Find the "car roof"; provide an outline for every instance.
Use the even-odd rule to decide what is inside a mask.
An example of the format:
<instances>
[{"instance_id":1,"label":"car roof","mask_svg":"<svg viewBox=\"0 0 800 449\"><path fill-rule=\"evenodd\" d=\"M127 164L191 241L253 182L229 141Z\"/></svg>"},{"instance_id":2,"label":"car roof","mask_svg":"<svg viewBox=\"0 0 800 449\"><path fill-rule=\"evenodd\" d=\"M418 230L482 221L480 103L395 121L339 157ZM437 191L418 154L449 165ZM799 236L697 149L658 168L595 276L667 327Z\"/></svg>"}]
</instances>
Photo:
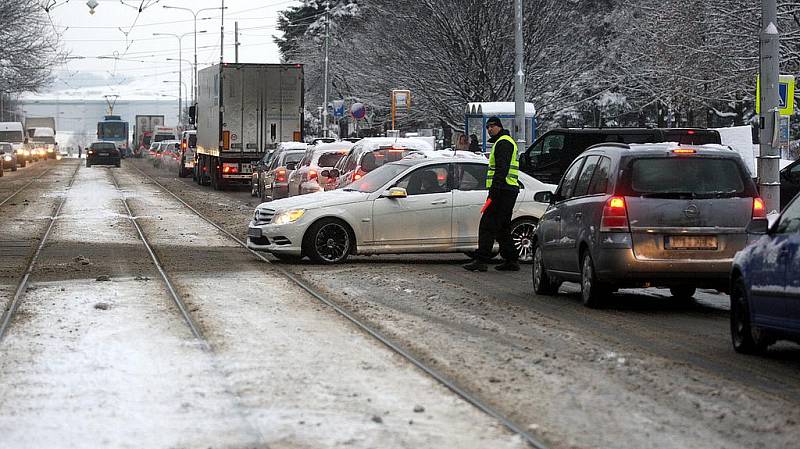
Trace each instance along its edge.
<instances>
[{"instance_id":1,"label":"car roof","mask_svg":"<svg viewBox=\"0 0 800 449\"><path fill-rule=\"evenodd\" d=\"M433 150L433 148L428 141L419 138L383 137L368 137L360 140L355 144L365 151L374 151L383 147L396 147L421 150Z\"/></svg>"},{"instance_id":2,"label":"car roof","mask_svg":"<svg viewBox=\"0 0 800 449\"><path fill-rule=\"evenodd\" d=\"M342 141L335 142L320 142L316 144L312 147L315 153L319 152L321 153L333 151L348 151L354 145L352 142Z\"/></svg>"},{"instance_id":3,"label":"car roof","mask_svg":"<svg viewBox=\"0 0 800 449\"><path fill-rule=\"evenodd\" d=\"M659 153L670 153L674 150L680 149L693 150L696 154L723 157L740 158L740 154L727 146L716 144L694 145L683 145L676 142L653 143L637 144L630 144L606 142L591 146L583 154L596 153L601 153L607 151L616 152L623 156L644 156L653 155Z\"/></svg>"}]
</instances>

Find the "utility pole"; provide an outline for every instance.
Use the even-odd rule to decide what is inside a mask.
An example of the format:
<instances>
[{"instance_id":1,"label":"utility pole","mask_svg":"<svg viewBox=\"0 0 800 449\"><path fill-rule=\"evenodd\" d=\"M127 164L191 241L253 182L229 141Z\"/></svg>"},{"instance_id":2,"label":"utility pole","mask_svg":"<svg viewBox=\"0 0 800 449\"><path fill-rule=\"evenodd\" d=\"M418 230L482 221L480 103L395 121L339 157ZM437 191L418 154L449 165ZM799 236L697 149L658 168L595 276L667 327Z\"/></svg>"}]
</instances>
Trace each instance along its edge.
<instances>
[{"instance_id":1,"label":"utility pole","mask_svg":"<svg viewBox=\"0 0 800 449\"><path fill-rule=\"evenodd\" d=\"M778 127L779 123L779 66L780 62L779 33L777 26L777 5L776 0L762 0L762 27L760 35L760 99L760 118L759 123L760 155L758 161L758 171L759 193L765 203L767 214L778 213L780 209L780 192L779 169L780 151L778 139L779 135Z\"/></svg>"},{"instance_id":2,"label":"utility pole","mask_svg":"<svg viewBox=\"0 0 800 449\"><path fill-rule=\"evenodd\" d=\"M326 2L326 12L325 19L326 23L324 67L324 84L322 120L323 122L323 137L328 137L327 114L328 92L328 80L329 58L329 37L330 25L329 2Z\"/></svg>"},{"instance_id":3,"label":"utility pole","mask_svg":"<svg viewBox=\"0 0 800 449\"><path fill-rule=\"evenodd\" d=\"M526 147L526 127L525 104L525 78L523 53L524 49L523 44L523 0L515 0L515 96L515 115L514 138L517 143L518 147L524 150Z\"/></svg>"},{"instance_id":4,"label":"utility pole","mask_svg":"<svg viewBox=\"0 0 800 449\"><path fill-rule=\"evenodd\" d=\"M224 0L221 0L221 17L220 40L220 65L224 64L223 63L224 53L224 12L225 8L224 4ZM221 99L221 94L220 97Z\"/></svg>"},{"instance_id":5,"label":"utility pole","mask_svg":"<svg viewBox=\"0 0 800 449\"><path fill-rule=\"evenodd\" d=\"M239 44L240 46L239 40L239 36L238 21L235 21L235 62L238 63L239 61Z\"/></svg>"}]
</instances>

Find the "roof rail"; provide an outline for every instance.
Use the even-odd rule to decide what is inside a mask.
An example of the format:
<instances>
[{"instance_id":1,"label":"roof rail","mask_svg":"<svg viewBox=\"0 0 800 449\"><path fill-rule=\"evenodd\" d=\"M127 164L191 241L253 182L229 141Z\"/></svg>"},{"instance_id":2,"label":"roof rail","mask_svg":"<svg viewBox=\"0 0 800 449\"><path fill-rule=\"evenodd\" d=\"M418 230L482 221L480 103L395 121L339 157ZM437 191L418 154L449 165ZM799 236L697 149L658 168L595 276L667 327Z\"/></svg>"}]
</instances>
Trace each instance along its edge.
<instances>
[{"instance_id":1,"label":"roof rail","mask_svg":"<svg viewBox=\"0 0 800 449\"><path fill-rule=\"evenodd\" d=\"M591 146L586 149L587 150L588 150L600 147L606 147L611 146L620 148L625 149L630 149L630 145L625 143L615 142L602 142L604 143L599 143Z\"/></svg>"}]
</instances>

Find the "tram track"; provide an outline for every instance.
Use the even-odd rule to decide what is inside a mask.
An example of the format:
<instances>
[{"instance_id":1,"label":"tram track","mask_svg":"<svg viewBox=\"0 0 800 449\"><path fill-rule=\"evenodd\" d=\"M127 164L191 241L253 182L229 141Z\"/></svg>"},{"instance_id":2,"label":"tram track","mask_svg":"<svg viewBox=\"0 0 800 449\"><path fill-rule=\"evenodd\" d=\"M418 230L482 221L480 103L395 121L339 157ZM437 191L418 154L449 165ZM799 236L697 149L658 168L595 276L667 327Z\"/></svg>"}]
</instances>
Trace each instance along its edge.
<instances>
[{"instance_id":1,"label":"tram track","mask_svg":"<svg viewBox=\"0 0 800 449\"><path fill-rule=\"evenodd\" d=\"M48 167L40 173L36 175L28 182L1 201L0 202L0 206L3 206L5 204L39 180L52 170L53 167Z\"/></svg>"},{"instance_id":2,"label":"tram track","mask_svg":"<svg viewBox=\"0 0 800 449\"><path fill-rule=\"evenodd\" d=\"M262 254L247 248L246 243L189 204L171 190L131 163L131 166L141 175L177 201L198 217L261 261L270 265L271 268L310 295L316 300L329 308L375 340L416 367L437 382L483 413L495 419L506 428L518 436L530 446L539 449L547 449L547 445L535 436L491 406L411 353L399 344L394 342L376 329L343 308L333 300L327 297L299 276L278 265L274 264ZM143 235L141 229L137 226L137 230ZM152 257L157 258L150 250ZM133 216L128 208L129 216Z\"/></svg>"},{"instance_id":3,"label":"tram track","mask_svg":"<svg viewBox=\"0 0 800 449\"><path fill-rule=\"evenodd\" d=\"M66 193L57 202L50 217L50 221L39 242L39 244L31 257L25 270L16 288L14 295L4 308L2 316L0 318L0 344L7 332L27 288L30 277L35 267L43 248L47 242L62 209L67 199ZM44 175L52 169L50 167L38 176L19 189L0 203L0 206L4 204ZM71 188L82 165L78 164L70 178L70 180L66 187L67 192Z\"/></svg>"}]
</instances>

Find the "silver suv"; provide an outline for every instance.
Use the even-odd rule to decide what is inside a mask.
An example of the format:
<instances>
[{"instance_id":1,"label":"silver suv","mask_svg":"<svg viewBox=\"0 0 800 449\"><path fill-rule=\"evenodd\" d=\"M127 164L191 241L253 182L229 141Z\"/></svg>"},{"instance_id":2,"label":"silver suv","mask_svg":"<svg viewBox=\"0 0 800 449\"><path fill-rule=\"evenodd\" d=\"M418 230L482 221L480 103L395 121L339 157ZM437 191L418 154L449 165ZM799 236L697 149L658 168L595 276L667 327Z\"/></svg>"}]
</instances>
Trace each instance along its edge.
<instances>
[{"instance_id":1,"label":"silver suv","mask_svg":"<svg viewBox=\"0 0 800 449\"><path fill-rule=\"evenodd\" d=\"M554 294L562 281L581 282L583 304L592 307L600 306L610 293L619 288L644 287L668 287L675 298L690 299L698 287L727 290L733 256L767 228L764 205L739 155L726 147L716 145L682 146L673 144L598 144L584 152L571 164L554 194L539 192L536 199L551 204L541 219L535 235L533 274L534 290L539 294Z\"/></svg>"}]
</instances>

